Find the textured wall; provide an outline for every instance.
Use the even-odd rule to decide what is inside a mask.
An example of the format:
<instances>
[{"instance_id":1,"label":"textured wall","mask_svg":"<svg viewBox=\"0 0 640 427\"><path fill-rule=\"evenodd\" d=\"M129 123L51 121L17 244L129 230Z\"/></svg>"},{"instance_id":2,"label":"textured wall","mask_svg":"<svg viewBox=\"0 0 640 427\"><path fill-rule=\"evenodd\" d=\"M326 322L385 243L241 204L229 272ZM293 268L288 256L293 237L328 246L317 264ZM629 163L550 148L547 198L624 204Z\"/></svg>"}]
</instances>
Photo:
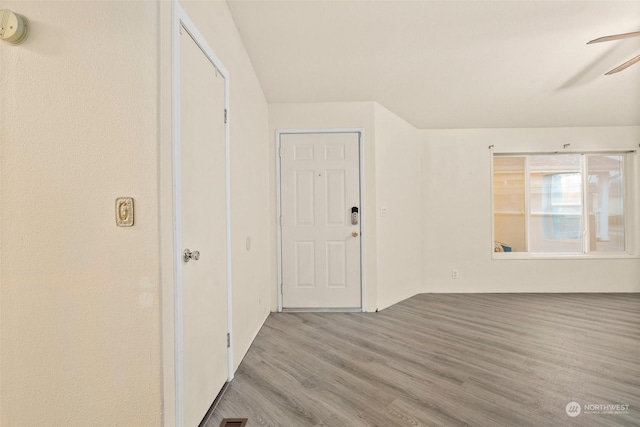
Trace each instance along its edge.
<instances>
[{"instance_id":1,"label":"textured wall","mask_svg":"<svg viewBox=\"0 0 640 427\"><path fill-rule=\"evenodd\" d=\"M5 426L48 424L52 426L95 425L160 425L161 416L160 324L158 279L157 160L157 4L150 2L40 2L8 1L1 6L25 15L33 24L29 39L21 46L0 45L0 70L1 242L1 404L0 425ZM135 227L115 227L114 202L119 195L135 197Z\"/></svg>"}]
</instances>

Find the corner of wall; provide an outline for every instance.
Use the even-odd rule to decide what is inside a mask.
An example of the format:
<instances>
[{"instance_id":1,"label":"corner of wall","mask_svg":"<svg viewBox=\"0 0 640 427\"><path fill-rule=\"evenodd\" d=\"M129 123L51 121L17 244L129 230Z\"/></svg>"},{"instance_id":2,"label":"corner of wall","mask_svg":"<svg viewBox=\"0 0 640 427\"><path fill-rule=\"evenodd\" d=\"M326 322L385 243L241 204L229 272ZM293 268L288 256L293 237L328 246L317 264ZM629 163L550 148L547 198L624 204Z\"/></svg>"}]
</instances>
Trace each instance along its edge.
<instances>
[{"instance_id":1,"label":"corner of wall","mask_svg":"<svg viewBox=\"0 0 640 427\"><path fill-rule=\"evenodd\" d=\"M421 292L423 284L422 260L423 256L422 226L423 222L420 214L422 206L422 191L419 131L413 126L380 104L375 103L376 202L375 214L377 218L377 274L378 308L382 309Z\"/></svg>"}]
</instances>

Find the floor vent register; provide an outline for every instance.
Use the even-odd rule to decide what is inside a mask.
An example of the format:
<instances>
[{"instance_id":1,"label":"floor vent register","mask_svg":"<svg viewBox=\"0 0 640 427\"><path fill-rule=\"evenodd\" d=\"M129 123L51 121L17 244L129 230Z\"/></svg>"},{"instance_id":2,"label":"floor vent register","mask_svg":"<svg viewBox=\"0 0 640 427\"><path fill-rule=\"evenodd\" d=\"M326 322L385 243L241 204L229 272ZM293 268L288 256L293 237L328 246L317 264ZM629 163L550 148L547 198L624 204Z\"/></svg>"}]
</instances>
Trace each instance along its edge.
<instances>
[{"instance_id":1,"label":"floor vent register","mask_svg":"<svg viewBox=\"0 0 640 427\"><path fill-rule=\"evenodd\" d=\"M226 418L221 421L220 427L242 427L246 426L248 419L246 418Z\"/></svg>"}]
</instances>

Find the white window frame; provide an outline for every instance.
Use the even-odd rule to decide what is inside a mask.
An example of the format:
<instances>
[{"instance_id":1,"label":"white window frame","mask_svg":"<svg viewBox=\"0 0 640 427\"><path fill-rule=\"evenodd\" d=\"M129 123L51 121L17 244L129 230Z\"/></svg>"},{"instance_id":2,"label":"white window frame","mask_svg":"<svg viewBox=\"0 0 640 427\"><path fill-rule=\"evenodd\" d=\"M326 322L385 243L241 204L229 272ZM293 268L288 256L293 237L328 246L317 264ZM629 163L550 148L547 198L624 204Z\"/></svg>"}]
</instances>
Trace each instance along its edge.
<instances>
[{"instance_id":1,"label":"white window frame","mask_svg":"<svg viewBox=\"0 0 640 427\"><path fill-rule=\"evenodd\" d=\"M490 156L491 238L490 246L493 260L523 260L594 259L635 259L640 258L640 198L640 167L637 152L633 151L605 150L607 151L587 151L539 152L491 152ZM586 182L587 176L585 168L587 167L586 155L624 155L623 170L623 177L625 236L625 250L616 252L589 252L590 246L588 228L588 221L583 220L583 248L582 253L530 253L530 193L528 189L530 185L530 174L529 157L536 155L552 155L554 154L582 154L581 169L583 180L582 196L583 218L588 218L588 206L587 201L588 195ZM525 220L526 252L494 252L494 239L495 231L493 178L494 180L494 157L525 157L524 179L525 185Z\"/></svg>"}]
</instances>

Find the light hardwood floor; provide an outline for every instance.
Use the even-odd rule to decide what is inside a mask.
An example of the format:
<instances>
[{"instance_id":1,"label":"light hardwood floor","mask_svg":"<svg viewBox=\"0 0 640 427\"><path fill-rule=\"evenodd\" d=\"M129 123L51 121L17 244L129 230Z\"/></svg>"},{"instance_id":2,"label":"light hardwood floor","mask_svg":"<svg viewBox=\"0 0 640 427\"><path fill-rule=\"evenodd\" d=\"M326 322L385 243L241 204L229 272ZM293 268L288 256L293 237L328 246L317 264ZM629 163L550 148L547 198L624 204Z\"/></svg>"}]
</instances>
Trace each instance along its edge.
<instances>
[{"instance_id":1,"label":"light hardwood floor","mask_svg":"<svg viewBox=\"0 0 640 427\"><path fill-rule=\"evenodd\" d=\"M218 427L223 417L249 417L248 426L309 426L352 427L437 426L640 426L640 294L421 294L378 313L275 313L270 315L237 372L235 378L205 426ZM629 404L628 412L620 414L581 414L574 418L566 415L565 408L570 401L586 404Z\"/></svg>"}]
</instances>

